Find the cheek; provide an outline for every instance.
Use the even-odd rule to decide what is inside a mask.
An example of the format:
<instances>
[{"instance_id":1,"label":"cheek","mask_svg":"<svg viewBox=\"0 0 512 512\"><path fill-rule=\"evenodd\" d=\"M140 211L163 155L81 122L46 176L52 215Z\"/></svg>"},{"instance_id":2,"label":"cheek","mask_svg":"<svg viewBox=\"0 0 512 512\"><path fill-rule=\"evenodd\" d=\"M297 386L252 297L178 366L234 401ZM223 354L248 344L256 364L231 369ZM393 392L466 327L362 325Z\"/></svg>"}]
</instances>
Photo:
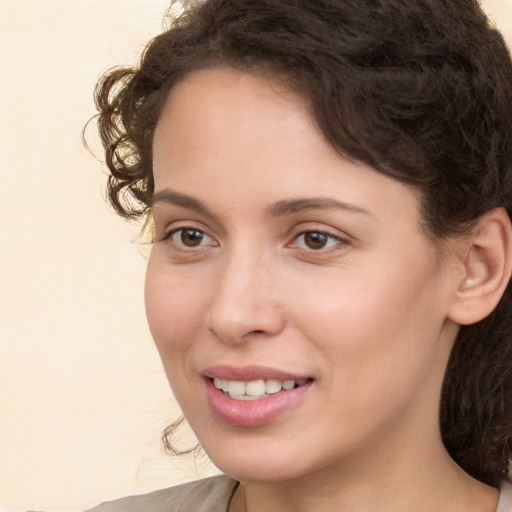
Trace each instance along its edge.
<instances>
[{"instance_id":1,"label":"cheek","mask_svg":"<svg viewBox=\"0 0 512 512\"><path fill-rule=\"evenodd\" d=\"M439 290L433 278L419 272L415 275L409 274L406 279L395 279L390 276L400 276L401 272L390 265L387 273L369 271L359 275L354 274L346 279L325 280L324 285L314 294L296 295L297 310L302 312L298 318L301 323L300 330L308 336L324 354L325 360L331 363L331 377L349 387L364 385L380 387L385 381L405 379L422 372L430 363L437 348L437 342L444 319L439 299Z\"/></svg>"},{"instance_id":2,"label":"cheek","mask_svg":"<svg viewBox=\"0 0 512 512\"><path fill-rule=\"evenodd\" d=\"M187 350L191 343L191 334L198 329L201 321L204 301L204 288L197 279L188 279L180 273L179 269L171 272L158 259L150 257L146 274L145 291L145 302L148 324L153 338L159 351L166 369L172 360Z\"/></svg>"},{"instance_id":3,"label":"cheek","mask_svg":"<svg viewBox=\"0 0 512 512\"><path fill-rule=\"evenodd\" d=\"M330 421L329 428L337 428L341 436L357 436L362 432L375 431L384 424L391 425L416 403L420 404L431 403L439 398L433 396L436 386L442 379L445 361L439 357L439 333L443 322L434 288L420 277L400 287L390 279L373 280L364 287L348 281L342 286L324 287L324 291L312 300L302 300L298 308L302 310L300 330L315 344L312 359L321 354L318 365L320 378L318 385L322 391L323 407L333 413L325 421ZM426 394L425 388L433 390Z\"/></svg>"},{"instance_id":4,"label":"cheek","mask_svg":"<svg viewBox=\"0 0 512 512\"><path fill-rule=\"evenodd\" d=\"M188 404L194 404L198 401L191 394L196 387L192 383L197 381L191 361L195 348L194 333L200 332L203 317L204 289L198 279L185 278L178 268L171 272L168 266L157 259L150 259L146 273L145 294L145 301L148 324L174 396L187 416L194 414L194 409L189 410Z\"/></svg>"}]
</instances>

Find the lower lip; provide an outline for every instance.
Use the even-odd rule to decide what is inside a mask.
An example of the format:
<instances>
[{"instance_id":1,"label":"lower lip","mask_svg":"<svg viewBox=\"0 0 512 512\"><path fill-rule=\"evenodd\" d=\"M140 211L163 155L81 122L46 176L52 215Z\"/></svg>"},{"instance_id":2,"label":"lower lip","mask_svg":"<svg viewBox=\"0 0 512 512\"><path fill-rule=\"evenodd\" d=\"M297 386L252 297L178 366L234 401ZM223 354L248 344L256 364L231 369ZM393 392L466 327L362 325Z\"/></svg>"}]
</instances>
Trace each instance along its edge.
<instances>
[{"instance_id":1,"label":"lower lip","mask_svg":"<svg viewBox=\"0 0 512 512\"><path fill-rule=\"evenodd\" d=\"M283 390L260 399L247 401L233 399L226 395L220 390L215 387L211 379L206 378L207 396L210 407L214 414L222 421L233 426L246 427L258 427L269 423L275 420L297 404L311 387L311 381L305 384L291 390Z\"/></svg>"}]
</instances>

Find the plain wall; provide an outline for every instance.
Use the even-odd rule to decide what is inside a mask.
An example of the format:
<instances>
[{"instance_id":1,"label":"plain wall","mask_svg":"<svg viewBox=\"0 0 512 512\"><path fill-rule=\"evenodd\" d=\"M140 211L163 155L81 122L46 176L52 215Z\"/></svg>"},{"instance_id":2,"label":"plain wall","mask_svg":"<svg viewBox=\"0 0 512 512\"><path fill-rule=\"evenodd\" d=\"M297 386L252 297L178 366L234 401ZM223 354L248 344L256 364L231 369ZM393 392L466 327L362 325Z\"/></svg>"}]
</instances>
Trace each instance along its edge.
<instances>
[{"instance_id":1,"label":"plain wall","mask_svg":"<svg viewBox=\"0 0 512 512\"><path fill-rule=\"evenodd\" d=\"M0 0L0 302L0 510L80 510L111 497L143 492L212 473L213 468L199 461L195 464L166 457L160 445L160 433L178 414L146 325L143 302L144 248L133 242L138 232L109 212L102 195L105 180L101 165L81 145L81 129L93 112L92 91L100 72L114 65L134 63L147 40L158 32L168 0ZM512 0L494 0L486 3L506 35L512 40Z\"/></svg>"},{"instance_id":2,"label":"plain wall","mask_svg":"<svg viewBox=\"0 0 512 512\"><path fill-rule=\"evenodd\" d=\"M145 43L160 31L167 0L0 0L0 220L0 506L7 510L79 510L107 498L165 486L197 476L192 465L167 458L161 447L160 433L178 414L146 324L143 300L144 248L130 241L139 233L108 210L104 200L104 174L102 165L82 147L81 129L95 111L91 94L100 72L116 64L134 64ZM90 129L91 142L95 142L95 126Z\"/></svg>"}]
</instances>

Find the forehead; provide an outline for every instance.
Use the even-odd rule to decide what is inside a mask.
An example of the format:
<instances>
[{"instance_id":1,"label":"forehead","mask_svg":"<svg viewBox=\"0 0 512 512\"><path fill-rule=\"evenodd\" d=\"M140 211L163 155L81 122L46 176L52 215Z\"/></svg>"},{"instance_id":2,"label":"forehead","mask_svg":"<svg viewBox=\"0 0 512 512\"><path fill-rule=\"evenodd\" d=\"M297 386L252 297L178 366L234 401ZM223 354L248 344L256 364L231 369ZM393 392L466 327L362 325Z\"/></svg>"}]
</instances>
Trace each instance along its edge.
<instances>
[{"instance_id":1,"label":"forehead","mask_svg":"<svg viewBox=\"0 0 512 512\"><path fill-rule=\"evenodd\" d=\"M230 136L233 141L238 140L236 136L249 129L253 140L257 141L260 135L269 135L280 132L284 129L299 128L295 118L300 117L309 123L313 123L313 119L302 98L289 90L281 80L271 80L263 76L221 67L194 71L186 75L171 89L156 128L155 138L157 142L161 132L173 130L173 134L190 143L210 134ZM320 129L317 134L321 136Z\"/></svg>"},{"instance_id":2,"label":"forehead","mask_svg":"<svg viewBox=\"0 0 512 512\"><path fill-rule=\"evenodd\" d=\"M208 69L194 72L188 75L171 90L155 132L154 143L154 161L155 189L171 188L181 193L196 196L203 201L223 200L232 205L247 205L258 200L273 202L299 197L330 197L369 210L382 203L390 213L401 214L407 202L415 220L418 210L417 194L413 189L377 172L366 164L350 161L343 157L329 144L316 124L303 100L279 82L273 82L263 77L228 69Z\"/></svg>"}]
</instances>

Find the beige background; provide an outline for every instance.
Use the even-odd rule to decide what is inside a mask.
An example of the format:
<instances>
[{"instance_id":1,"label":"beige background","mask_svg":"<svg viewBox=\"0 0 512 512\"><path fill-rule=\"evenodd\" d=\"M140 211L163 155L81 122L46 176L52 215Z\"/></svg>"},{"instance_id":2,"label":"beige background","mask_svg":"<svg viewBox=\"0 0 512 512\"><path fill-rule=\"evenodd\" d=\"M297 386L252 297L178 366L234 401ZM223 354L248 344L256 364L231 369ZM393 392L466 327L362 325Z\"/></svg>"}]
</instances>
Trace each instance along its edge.
<instances>
[{"instance_id":1,"label":"beige background","mask_svg":"<svg viewBox=\"0 0 512 512\"><path fill-rule=\"evenodd\" d=\"M100 71L115 65L135 62L145 42L159 31L167 0L0 0L0 341L0 510L81 510L109 497L137 493L206 475L213 470L200 461L180 461L165 456L159 442L161 430L178 414L146 326L142 295L145 264L144 247L132 242L138 232L109 213L102 197L104 179L101 165L81 147L81 127L94 111L91 93ZM506 35L512 40L512 0L491 0L486 5Z\"/></svg>"}]
</instances>

